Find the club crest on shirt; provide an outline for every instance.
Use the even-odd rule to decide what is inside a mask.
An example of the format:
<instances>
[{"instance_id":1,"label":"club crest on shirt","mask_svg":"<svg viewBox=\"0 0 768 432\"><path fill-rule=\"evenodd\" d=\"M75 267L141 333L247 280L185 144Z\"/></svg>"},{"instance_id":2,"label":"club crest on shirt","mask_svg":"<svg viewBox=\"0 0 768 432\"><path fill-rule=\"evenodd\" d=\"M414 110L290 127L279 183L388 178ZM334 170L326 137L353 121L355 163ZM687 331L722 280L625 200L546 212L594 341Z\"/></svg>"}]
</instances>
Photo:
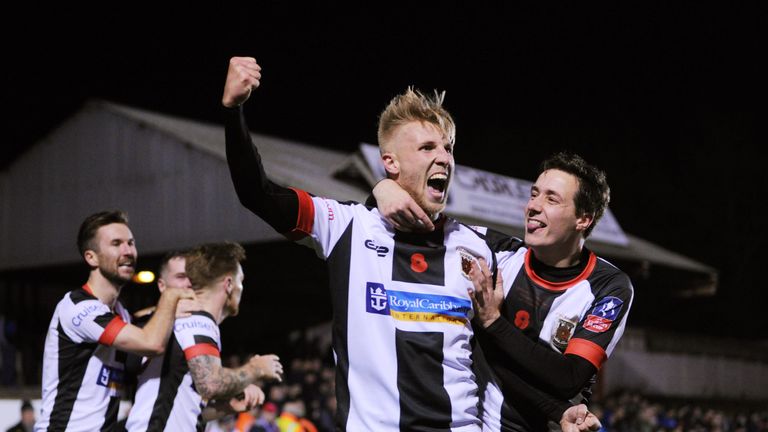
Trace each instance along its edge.
<instances>
[{"instance_id":1,"label":"club crest on shirt","mask_svg":"<svg viewBox=\"0 0 768 432\"><path fill-rule=\"evenodd\" d=\"M471 280L470 272L472 268L474 262L478 262L477 256L469 250L463 247L457 247L457 250L460 256L461 262L461 273L467 280Z\"/></svg>"},{"instance_id":2,"label":"club crest on shirt","mask_svg":"<svg viewBox=\"0 0 768 432\"><path fill-rule=\"evenodd\" d=\"M561 350L565 350L569 341L573 335L577 322L575 319L571 319L564 317L559 317L558 320L557 325L553 328L551 340L554 346Z\"/></svg>"},{"instance_id":3,"label":"club crest on shirt","mask_svg":"<svg viewBox=\"0 0 768 432\"><path fill-rule=\"evenodd\" d=\"M623 302L621 299L611 296L607 296L599 301L584 321L584 328L595 333L601 333L609 330L613 322L619 314L622 308Z\"/></svg>"},{"instance_id":4,"label":"club crest on shirt","mask_svg":"<svg viewBox=\"0 0 768 432\"><path fill-rule=\"evenodd\" d=\"M383 284L372 282L367 282L366 287L366 312L371 313L385 315L390 315L387 298L387 291Z\"/></svg>"}]
</instances>

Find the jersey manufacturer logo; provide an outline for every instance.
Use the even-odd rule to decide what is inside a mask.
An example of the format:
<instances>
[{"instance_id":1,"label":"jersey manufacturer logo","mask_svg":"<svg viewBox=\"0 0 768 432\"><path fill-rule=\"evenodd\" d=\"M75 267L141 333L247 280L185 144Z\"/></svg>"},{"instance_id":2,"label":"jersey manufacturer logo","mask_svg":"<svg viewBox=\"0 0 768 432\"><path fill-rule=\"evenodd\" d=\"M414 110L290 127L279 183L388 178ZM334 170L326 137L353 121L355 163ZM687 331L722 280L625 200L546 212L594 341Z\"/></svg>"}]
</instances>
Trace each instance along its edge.
<instances>
[{"instance_id":1,"label":"jersey manufacturer logo","mask_svg":"<svg viewBox=\"0 0 768 432\"><path fill-rule=\"evenodd\" d=\"M613 322L619 314L622 308L623 302L621 299L611 296L607 296L599 301L584 321L584 328L595 333L601 333L609 330Z\"/></svg>"},{"instance_id":2,"label":"jersey manufacturer logo","mask_svg":"<svg viewBox=\"0 0 768 432\"><path fill-rule=\"evenodd\" d=\"M124 380L124 371L105 365L103 365L97 377L97 385L110 388L115 390L119 389L122 385Z\"/></svg>"},{"instance_id":3,"label":"jersey manufacturer logo","mask_svg":"<svg viewBox=\"0 0 768 432\"><path fill-rule=\"evenodd\" d=\"M551 341L561 351L566 349L569 341L573 334L577 323L577 319L571 319L564 317L559 317L558 319L557 326L553 329Z\"/></svg>"},{"instance_id":4,"label":"jersey manufacturer logo","mask_svg":"<svg viewBox=\"0 0 768 432\"><path fill-rule=\"evenodd\" d=\"M390 315L387 298L387 290L382 283L367 282L366 287L366 312L371 313L385 315Z\"/></svg>"},{"instance_id":5,"label":"jersey manufacturer logo","mask_svg":"<svg viewBox=\"0 0 768 432\"><path fill-rule=\"evenodd\" d=\"M365 241L365 247L376 252L379 257L384 257L389 252L389 248L385 246L376 245L372 240L369 239Z\"/></svg>"},{"instance_id":6,"label":"jersey manufacturer logo","mask_svg":"<svg viewBox=\"0 0 768 432\"><path fill-rule=\"evenodd\" d=\"M78 312L77 315L72 318L72 324L77 327L81 325L84 319L93 312L100 309L100 305L92 304L88 305Z\"/></svg>"},{"instance_id":7,"label":"jersey manufacturer logo","mask_svg":"<svg viewBox=\"0 0 768 432\"><path fill-rule=\"evenodd\" d=\"M470 273L474 263L478 261L477 255L473 253L469 250L463 247L457 247L457 250L460 256L461 260L461 268L462 274L467 280L471 280Z\"/></svg>"}]
</instances>

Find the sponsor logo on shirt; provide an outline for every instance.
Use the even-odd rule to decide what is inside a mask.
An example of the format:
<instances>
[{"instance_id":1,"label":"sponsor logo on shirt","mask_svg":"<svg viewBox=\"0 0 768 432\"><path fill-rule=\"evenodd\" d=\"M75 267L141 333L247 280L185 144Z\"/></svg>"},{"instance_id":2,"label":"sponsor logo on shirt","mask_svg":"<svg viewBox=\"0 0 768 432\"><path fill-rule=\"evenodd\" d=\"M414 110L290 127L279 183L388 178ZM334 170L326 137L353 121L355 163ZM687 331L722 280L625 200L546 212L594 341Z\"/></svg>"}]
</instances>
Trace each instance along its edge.
<instances>
[{"instance_id":1,"label":"sponsor logo on shirt","mask_svg":"<svg viewBox=\"0 0 768 432\"><path fill-rule=\"evenodd\" d=\"M387 290L382 283L367 282L366 287L366 312L371 313L385 315L389 315L390 313L388 306L387 295Z\"/></svg>"},{"instance_id":2,"label":"sponsor logo on shirt","mask_svg":"<svg viewBox=\"0 0 768 432\"><path fill-rule=\"evenodd\" d=\"M365 241L365 247L376 252L379 257L384 257L389 252L389 248L385 247L387 246L376 245L372 240L369 239Z\"/></svg>"},{"instance_id":3,"label":"sponsor logo on shirt","mask_svg":"<svg viewBox=\"0 0 768 432\"><path fill-rule=\"evenodd\" d=\"M177 321L174 325L174 331L179 332L186 329L189 330L200 329L200 328L208 330L215 333L217 331L216 327L213 323L209 321L189 320L185 320L180 322Z\"/></svg>"},{"instance_id":4,"label":"sponsor logo on shirt","mask_svg":"<svg viewBox=\"0 0 768 432\"><path fill-rule=\"evenodd\" d=\"M382 283L366 282L366 311L373 314L388 315L395 319L402 321L434 322L464 325L469 321L472 309L471 300L454 297L419 293L415 293L387 290Z\"/></svg>"},{"instance_id":5,"label":"sponsor logo on shirt","mask_svg":"<svg viewBox=\"0 0 768 432\"><path fill-rule=\"evenodd\" d=\"M599 301L584 321L584 328L592 332L601 333L609 330L613 322L622 309L623 301L617 297L607 296Z\"/></svg>"},{"instance_id":6,"label":"sponsor logo on shirt","mask_svg":"<svg viewBox=\"0 0 768 432\"><path fill-rule=\"evenodd\" d=\"M103 365L98 375L97 380L97 385L104 387L117 390L121 388L124 381L124 371L105 365Z\"/></svg>"},{"instance_id":7,"label":"sponsor logo on shirt","mask_svg":"<svg viewBox=\"0 0 768 432\"><path fill-rule=\"evenodd\" d=\"M84 319L93 312L100 309L100 305L95 304L87 305L74 316L71 321L74 326L78 327L82 324Z\"/></svg>"}]
</instances>

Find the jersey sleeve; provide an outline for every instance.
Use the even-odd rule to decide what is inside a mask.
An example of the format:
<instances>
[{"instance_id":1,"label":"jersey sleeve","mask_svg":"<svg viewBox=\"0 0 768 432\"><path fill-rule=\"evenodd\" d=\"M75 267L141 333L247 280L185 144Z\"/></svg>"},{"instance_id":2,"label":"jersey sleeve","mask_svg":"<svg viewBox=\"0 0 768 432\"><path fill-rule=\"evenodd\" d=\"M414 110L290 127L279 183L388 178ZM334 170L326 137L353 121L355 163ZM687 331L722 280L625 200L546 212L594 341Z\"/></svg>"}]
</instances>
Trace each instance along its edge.
<instances>
[{"instance_id":1,"label":"jersey sleeve","mask_svg":"<svg viewBox=\"0 0 768 432\"><path fill-rule=\"evenodd\" d=\"M509 376L502 370L507 369L559 398L569 399L579 392L590 380L597 370L591 363L577 356L564 355L529 339L502 316L485 329L477 322L472 322L484 347L496 351L498 356L505 358L504 362L497 362L494 370L499 377Z\"/></svg>"},{"instance_id":2,"label":"jersey sleeve","mask_svg":"<svg viewBox=\"0 0 768 432\"><path fill-rule=\"evenodd\" d=\"M200 315L193 315L189 317L177 319L174 325L174 335L179 343L184 353L186 360L190 360L198 356L204 355L220 357L220 339L218 327L212 319L206 316Z\"/></svg>"},{"instance_id":3,"label":"jersey sleeve","mask_svg":"<svg viewBox=\"0 0 768 432\"><path fill-rule=\"evenodd\" d=\"M356 203L342 202L326 198L310 197L313 210L312 215L311 226L308 232L312 241L312 245L320 258L327 259L330 255L338 241L350 226L356 211L355 207L363 207ZM306 218L299 217L299 220L308 220L310 216L308 214ZM308 208L308 205L301 208Z\"/></svg>"},{"instance_id":4,"label":"jersey sleeve","mask_svg":"<svg viewBox=\"0 0 768 432\"><path fill-rule=\"evenodd\" d=\"M599 369L608 358L623 334L626 322L633 298L633 288L629 279L624 273L618 272L608 278L604 286L598 293L582 319L577 326L567 346L565 353L581 357L587 360Z\"/></svg>"},{"instance_id":5,"label":"jersey sleeve","mask_svg":"<svg viewBox=\"0 0 768 432\"><path fill-rule=\"evenodd\" d=\"M273 182L267 177L258 151L252 140L244 118L242 107L225 109L225 141L227 161L236 194L243 205L265 221L278 232L292 239L300 237L301 232L296 230L302 204L306 204L303 196L296 191Z\"/></svg>"},{"instance_id":6,"label":"jersey sleeve","mask_svg":"<svg viewBox=\"0 0 768 432\"><path fill-rule=\"evenodd\" d=\"M60 323L65 333L74 341L80 343L97 343L109 346L113 343L117 335L127 323L118 315L114 314L107 305L96 299L90 299L77 302L68 307L62 309Z\"/></svg>"}]
</instances>

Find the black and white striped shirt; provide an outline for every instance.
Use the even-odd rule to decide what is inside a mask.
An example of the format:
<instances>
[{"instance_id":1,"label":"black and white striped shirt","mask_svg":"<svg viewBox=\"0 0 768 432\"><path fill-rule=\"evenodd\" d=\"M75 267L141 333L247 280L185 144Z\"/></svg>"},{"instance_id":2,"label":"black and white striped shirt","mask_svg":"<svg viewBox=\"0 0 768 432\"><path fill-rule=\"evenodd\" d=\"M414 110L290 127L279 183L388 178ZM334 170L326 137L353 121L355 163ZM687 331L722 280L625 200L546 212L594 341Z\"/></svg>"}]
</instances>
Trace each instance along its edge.
<instances>
[{"instance_id":1,"label":"black and white striped shirt","mask_svg":"<svg viewBox=\"0 0 768 432\"><path fill-rule=\"evenodd\" d=\"M94 296L87 284L81 288L67 293L57 305L48 329L44 352L41 416L35 425L35 431L107 431L115 428L124 377L125 354L111 346L120 330L130 321L130 316L120 303L116 303L114 311Z\"/></svg>"}]
</instances>

